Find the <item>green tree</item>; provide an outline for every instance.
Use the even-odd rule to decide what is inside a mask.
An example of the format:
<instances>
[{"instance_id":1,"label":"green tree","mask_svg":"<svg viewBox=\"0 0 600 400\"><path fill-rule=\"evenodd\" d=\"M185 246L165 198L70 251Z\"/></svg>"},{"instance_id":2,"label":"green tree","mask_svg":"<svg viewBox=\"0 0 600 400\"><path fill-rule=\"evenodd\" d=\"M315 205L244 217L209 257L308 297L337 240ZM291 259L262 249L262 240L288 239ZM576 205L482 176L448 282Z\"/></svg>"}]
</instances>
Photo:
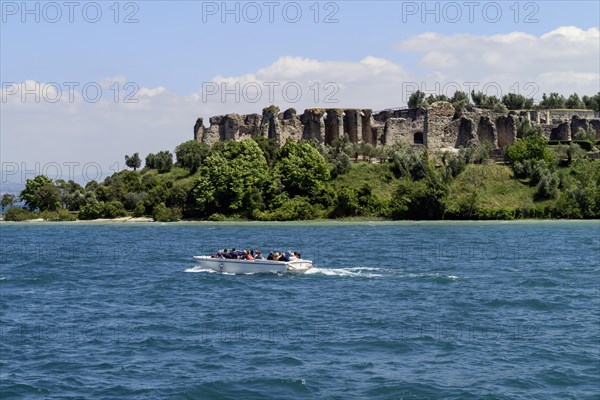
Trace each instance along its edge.
<instances>
[{"instance_id":1,"label":"green tree","mask_svg":"<svg viewBox=\"0 0 600 400\"><path fill-rule=\"evenodd\" d=\"M374 151L374 146L369 143L362 142L360 146L360 153L362 154L363 160L367 160L370 164Z\"/></svg>"},{"instance_id":2,"label":"green tree","mask_svg":"<svg viewBox=\"0 0 600 400\"><path fill-rule=\"evenodd\" d=\"M522 120L517 125L517 133L521 138L514 140L516 141L507 147L505 157L510 164L516 177L524 177L522 178L532 177L537 165L541 162L550 165L554 163L554 157L548 148L547 142L542 135L539 125L533 127L528 120Z\"/></svg>"},{"instance_id":3,"label":"green tree","mask_svg":"<svg viewBox=\"0 0 600 400\"><path fill-rule=\"evenodd\" d=\"M409 98L408 103L408 107L411 108L417 108L422 107L423 103L425 100L425 93L419 90L416 90L418 91L412 93Z\"/></svg>"},{"instance_id":4,"label":"green tree","mask_svg":"<svg viewBox=\"0 0 600 400\"><path fill-rule=\"evenodd\" d=\"M151 169L155 169L156 167L156 155L152 153L151 153L147 155L145 159L145 167Z\"/></svg>"},{"instance_id":5,"label":"green tree","mask_svg":"<svg viewBox=\"0 0 600 400\"><path fill-rule=\"evenodd\" d=\"M569 96L565 102L565 107L569 109L585 109L586 107L585 103L581 100L577 93L574 93Z\"/></svg>"},{"instance_id":6,"label":"green tree","mask_svg":"<svg viewBox=\"0 0 600 400\"><path fill-rule=\"evenodd\" d=\"M53 211L60 207L61 203L61 195L60 190L56 187L51 179L43 175L39 175L32 179L28 179L26 183L25 188L20 194L20 198L24 201L27 207L31 210L39 209L41 211Z\"/></svg>"},{"instance_id":7,"label":"green tree","mask_svg":"<svg viewBox=\"0 0 600 400\"><path fill-rule=\"evenodd\" d=\"M12 207L15 202L16 198L15 194L5 193L2 197L0 204L2 208L2 212L3 211L8 207Z\"/></svg>"},{"instance_id":8,"label":"green tree","mask_svg":"<svg viewBox=\"0 0 600 400\"><path fill-rule=\"evenodd\" d=\"M430 105L434 103L434 102L443 101L449 102L452 100L445 95L441 94L437 95L431 94L426 98L426 102Z\"/></svg>"},{"instance_id":9,"label":"green tree","mask_svg":"<svg viewBox=\"0 0 600 400\"><path fill-rule=\"evenodd\" d=\"M159 173L166 173L171 171L173 164L173 155L168 151L161 151L156 154L154 161L154 165L158 172Z\"/></svg>"},{"instance_id":10,"label":"green tree","mask_svg":"<svg viewBox=\"0 0 600 400\"><path fill-rule=\"evenodd\" d=\"M178 184L172 187L167 198L167 205L178 208L183 209L187 201L188 197L188 191L182 185Z\"/></svg>"},{"instance_id":11,"label":"green tree","mask_svg":"<svg viewBox=\"0 0 600 400\"><path fill-rule=\"evenodd\" d=\"M342 175L349 172L351 167L350 159L348 155L344 153L337 155L332 161L332 166L330 174L332 178Z\"/></svg>"},{"instance_id":12,"label":"green tree","mask_svg":"<svg viewBox=\"0 0 600 400\"><path fill-rule=\"evenodd\" d=\"M582 101L584 102L586 110L587 109L588 109L596 111L600 111L600 92L593 96L588 96L586 95L582 97Z\"/></svg>"},{"instance_id":13,"label":"green tree","mask_svg":"<svg viewBox=\"0 0 600 400\"><path fill-rule=\"evenodd\" d=\"M429 159L427 151L425 148L418 148L416 149L406 143L400 142L393 146L392 160L393 166L392 170L397 177L409 177L415 180L418 180L427 177L432 168Z\"/></svg>"},{"instance_id":14,"label":"green tree","mask_svg":"<svg viewBox=\"0 0 600 400\"><path fill-rule=\"evenodd\" d=\"M158 222L172 222L177 221L182 217L178 211L178 210L166 207L162 202L154 207L153 212L153 219Z\"/></svg>"},{"instance_id":15,"label":"green tree","mask_svg":"<svg viewBox=\"0 0 600 400\"><path fill-rule=\"evenodd\" d=\"M522 95L514 93L509 93L502 97L502 103L510 110L518 110L529 109L533 108L534 102L533 98L527 98Z\"/></svg>"},{"instance_id":16,"label":"green tree","mask_svg":"<svg viewBox=\"0 0 600 400\"><path fill-rule=\"evenodd\" d=\"M204 163L199 169L200 175L193 190L193 195L202 214L209 215L215 212L226 213L244 212L249 213L253 212L248 207L256 196L255 188L261 197L264 189L269 183L270 175L266 160L258 144L254 140L249 139L238 142L234 141L219 142L214 145Z\"/></svg>"},{"instance_id":17,"label":"green tree","mask_svg":"<svg viewBox=\"0 0 600 400\"><path fill-rule=\"evenodd\" d=\"M348 143L344 148L344 153L350 158L354 158L355 162L358 162L358 158L360 151L360 145L357 143ZM335 156L334 160L339 157Z\"/></svg>"},{"instance_id":18,"label":"green tree","mask_svg":"<svg viewBox=\"0 0 600 400\"><path fill-rule=\"evenodd\" d=\"M508 113L509 110L508 109L503 103L499 102L497 103L495 103L492 109L495 112L504 114Z\"/></svg>"},{"instance_id":19,"label":"green tree","mask_svg":"<svg viewBox=\"0 0 600 400\"><path fill-rule=\"evenodd\" d=\"M488 96L482 92L475 92L474 89L471 93L471 98L475 106L482 108L492 109L499 106L497 105L502 103L498 97L494 96Z\"/></svg>"},{"instance_id":20,"label":"green tree","mask_svg":"<svg viewBox=\"0 0 600 400\"><path fill-rule=\"evenodd\" d=\"M185 142L176 147L175 152L177 163L180 167L187 168L192 173L196 172L204 160L209 155L210 148L207 144L198 142L194 140Z\"/></svg>"},{"instance_id":21,"label":"green tree","mask_svg":"<svg viewBox=\"0 0 600 400\"><path fill-rule=\"evenodd\" d=\"M260 135L253 135L252 138L258 145L261 149L266 160L269 166L271 167L273 166L277 156L278 148L277 143L274 139L270 138Z\"/></svg>"},{"instance_id":22,"label":"green tree","mask_svg":"<svg viewBox=\"0 0 600 400\"><path fill-rule=\"evenodd\" d=\"M84 220L88 220L102 218L104 214L104 203L99 201L94 197L92 196L87 199L85 204L81 207L78 214L78 218Z\"/></svg>"},{"instance_id":23,"label":"green tree","mask_svg":"<svg viewBox=\"0 0 600 400\"><path fill-rule=\"evenodd\" d=\"M521 119L517 121L517 137L524 138L534 136L539 137L543 136L543 131L540 125L532 125L528 119Z\"/></svg>"},{"instance_id":24,"label":"green tree","mask_svg":"<svg viewBox=\"0 0 600 400\"><path fill-rule=\"evenodd\" d=\"M310 196L318 192L323 188L324 184L330 177L330 173L325 160L317 150L308 143L303 141L297 142L288 140L282 148L278 159L275 165L275 175L283 185L286 191L292 196Z\"/></svg>"},{"instance_id":25,"label":"green tree","mask_svg":"<svg viewBox=\"0 0 600 400\"><path fill-rule=\"evenodd\" d=\"M114 218L126 216L127 214L123 204L119 200L115 200L104 204L103 217L108 218Z\"/></svg>"},{"instance_id":26,"label":"green tree","mask_svg":"<svg viewBox=\"0 0 600 400\"><path fill-rule=\"evenodd\" d=\"M459 112L465 109L470 107L472 104L469 97L467 93L460 91L456 91L453 96L450 102L453 106L457 112Z\"/></svg>"},{"instance_id":27,"label":"green tree","mask_svg":"<svg viewBox=\"0 0 600 400\"><path fill-rule=\"evenodd\" d=\"M548 97L545 92L542 97L542 101L538 104L541 109L564 109L566 101L564 97L553 91Z\"/></svg>"},{"instance_id":28,"label":"green tree","mask_svg":"<svg viewBox=\"0 0 600 400\"><path fill-rule=\"evenodd\" d=\"M409 179L401 179L397 188L393 194L390 204L390 213L393 219L413 219L417 220L422 219L426 220L433 219L440 219L443 217L445 210L444 200L447 193L447 187L440 182L434 179L425 179L417 181L413 181Z\"/></svg>"},{"instance_id":29,"label":"green tree","mask_svg":"<svg viewBox=\"0 0 600 400\"><path fill-rule=\"evenodd\" d=\"M136 217L142 217L144 216L146 212L146 211L142 201L141 203L141 201L136 204L134 209L133 212L133 216Z\"/></svg>"},{"instance_id":30,"label":"green tree","mask_svg":"<svg viewBox=\"0 0 600 400\"><path fill-rule=\"evenodd\" d=\"M333 157L344 152L347 146L351 144L348 134L344 134L341 138L337 137L332 140L331 145L331 156Z\"/></svg>"},{"instance_id":31,"label":"green tree","mask_svg":"<svg viewBox=\"0 0 600 400\"><path fill-rule=\"evenodd\" d=\"M356 216L360 214L360 207L358 199L358 194L356 189L347 187L343 187L337 194L337 202L336 206L331 215L333 217L347 217Z\"/></svg>"},{"instance_id":32,"label":"green tree","mask_svg":"<svg viewBox=\"0 0 600 400\"><path fill-rule=\"evenodd\" d=\"M588 128L587 130L580 128L578 129L575 135L575 139L578 140L594 140L595 138L595 132L593 128L589 127Z\"/></svg>"},{"instance_id":33,"label":"green tree","mask_svg":"<svg viewBox=\"0 0 600 400\"><path fill-rule=\"evenodd\" d=\"M85 191L83 187L77 183L72 180L66 181L59 179L56 181L56 185L60 191L61 195L61 201L65 208L71 211L77 211L84 202L84 195Z\"/></svg>"},{"instance_id":34,"label":"green tree","mask_svg":"<svg viewBox=\"0 0 600 400\"><path fill-rule=\"evenodd\" d=\"M95 192L95 190L99 187L99 183L95 180L90 180L92 181L87 182L85 188L85 192Z\"/></svg>"},{"instance_id":35,"label":"green tree","mask_svg":"<svg viewBox=\"0 0 600 400\"><path fill-rule=\"evenodd\" d=\"M139 156L139 153L135 153L131 156L127 155L125 155L125 163L127 167L132 168L135 172L141 165L141 160Z\"/></svg>"}]
</instances>

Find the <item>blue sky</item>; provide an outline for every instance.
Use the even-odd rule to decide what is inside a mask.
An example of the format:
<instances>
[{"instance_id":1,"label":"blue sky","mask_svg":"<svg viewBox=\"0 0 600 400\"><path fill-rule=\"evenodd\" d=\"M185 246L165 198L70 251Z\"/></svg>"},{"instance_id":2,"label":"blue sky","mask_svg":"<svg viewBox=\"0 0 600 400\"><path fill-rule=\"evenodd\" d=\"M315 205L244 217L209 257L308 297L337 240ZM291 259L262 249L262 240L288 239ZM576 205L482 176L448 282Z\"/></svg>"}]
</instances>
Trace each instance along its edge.
<instances>
[{"instance_id":1,"label":"blue sky","mask_svg":"<svg viewBox=\"0 0 600 400\"><path fill-rule=\"evenodd\" d=\"M305 89L300 101L287 105L281 95L275 101L282 109L292 105L301 112L303 108L323 105L323 93L309 97L311 82L334 82L339 88L335 95L338 105L376 108L402 105L405 94L404 82L414 82L431 88L453 82L479 81L479 88L493 81L505 93L516 88L523 93L527 82L535 82L534 97L539 98L542 92L553 89L565 94L575 91L591 94L599 91L599 1L486 2L403 2L397 1L273 2L273 22L269 21L267 2L228 2L226 7L240 11L226 16L222 23L223 2L163 1L118 2L118 20L115 24L115 2L76 2L71 23L65 3L29 2L26 7L34 12L23 16L22 2L2 2L0 73L3 91L12 83L57 83L64 94L64 82L97 83L103 88L101 101L94 103L84 100L49 102L46 93L37 104L32 97L3 93L1 131L2 163L39 163L95 160L103 166L122 161L124 155L138 150L143 155L164 149L173 150L176 145L191 138L195 117L231 112L258 112L270 102L264 96L256 103L219 98L202 99L203 83L298 82ZM135 83L136 105L122 103L126 83ZM119 84L119 102L110 100L115 81ZM97 23L91 23L97 7L103 12ZM290 22L298 8L303 12L298 22ZM250 22L258 8L263 16L255 23ZM315 8L319 8L318 23L314 22ZM127 15L138 22L123 23ZM326 15L337 22L325 23ZM63 13L58 19L56 9Z\"/></svg>"}]
</instances>

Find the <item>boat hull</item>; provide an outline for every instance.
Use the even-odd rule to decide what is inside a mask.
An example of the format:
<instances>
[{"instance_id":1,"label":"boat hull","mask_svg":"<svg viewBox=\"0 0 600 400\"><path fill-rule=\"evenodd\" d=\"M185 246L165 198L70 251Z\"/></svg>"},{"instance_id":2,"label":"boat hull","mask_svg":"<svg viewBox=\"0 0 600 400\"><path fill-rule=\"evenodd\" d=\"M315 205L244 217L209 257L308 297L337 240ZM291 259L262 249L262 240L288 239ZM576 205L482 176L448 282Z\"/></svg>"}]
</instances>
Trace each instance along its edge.
<instances>
[{"instance_id":1,"label":"boat hull","mask_svg":"<svg viewBox=\"0 0 600 400\"><path fill-rule=\"evenodd\" d=\"M194 256L194 259L204 268L226 273L237 274L260 273L275 273L294 272L303 273L312 267L312 261L299 259L287 262L283 262L264 260L241 260L233 259L213 258L209 256Z\"/></svg>"}]
</instances>

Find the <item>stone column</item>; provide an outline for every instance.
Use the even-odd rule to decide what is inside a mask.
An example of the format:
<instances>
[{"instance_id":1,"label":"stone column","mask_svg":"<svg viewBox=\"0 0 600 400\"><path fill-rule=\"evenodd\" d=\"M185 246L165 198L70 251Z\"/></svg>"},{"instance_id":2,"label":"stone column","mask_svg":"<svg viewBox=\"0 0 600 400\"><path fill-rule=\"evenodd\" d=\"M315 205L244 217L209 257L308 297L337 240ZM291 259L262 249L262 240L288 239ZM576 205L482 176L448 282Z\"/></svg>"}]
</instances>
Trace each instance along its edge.
<instances>
[{"instance_id":1,"label":"stone column","mask_svg":"<svg viewBox=\"0 0 600 400\"><path fill-rule=\"evenodd\" d=\"M369 143L375 145L373 141L373 136L371 128L372 109L363 109L361 113L362 137L362 141L365 143Z\"/></svg>"},{"instance_id":2,"label":"stone column","mask_svg":"<svg viewBox=\"0 0 600 400\"><path fill-rule=\"evenodd\" d=\"M325 119L325 144L330 145L334 139L343 137L343 109L326 109L327 116Z\"/></svg>"}]
</instances>

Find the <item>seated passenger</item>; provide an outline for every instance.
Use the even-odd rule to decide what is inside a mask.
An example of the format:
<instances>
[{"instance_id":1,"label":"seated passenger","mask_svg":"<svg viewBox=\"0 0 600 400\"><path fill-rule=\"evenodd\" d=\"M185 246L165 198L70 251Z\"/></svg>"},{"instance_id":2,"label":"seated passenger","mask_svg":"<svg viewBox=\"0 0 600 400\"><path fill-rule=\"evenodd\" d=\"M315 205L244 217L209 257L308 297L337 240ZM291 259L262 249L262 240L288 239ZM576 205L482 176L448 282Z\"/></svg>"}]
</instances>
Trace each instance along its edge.
<instances>
[{"instance_id":1,"label":"seated passenger","mask_svg":"<svg viewBox=\"0 0 600 400\"><path fill-rule=\"evenodd\" d=\"M282 255L282 257L280 261L284 261L287 262L295 259L296 258L295 255L292 251L288 251Z\"/></svg>"},{"instance_id":2,"label":"seated passenger","mask_svg":"<svg viewBox=\"0 0 600 400\"><path fill-rule=\"evenodd\" d=\"M256 259L254 260L261 260L263 259L262 254L260 250L256 250L254 258Z\"/></svg>"},{"instance_id":3,"label":"seated passenger","mask_svg":"<svg viewBox=\"0 0 600 400\"><path fill-rule=\"evenodd\" d=\"M274 255L272 251L270 252L269 253L267 257L267 260L271 261L274 260Z\"/></svg>"}]
</instances>

